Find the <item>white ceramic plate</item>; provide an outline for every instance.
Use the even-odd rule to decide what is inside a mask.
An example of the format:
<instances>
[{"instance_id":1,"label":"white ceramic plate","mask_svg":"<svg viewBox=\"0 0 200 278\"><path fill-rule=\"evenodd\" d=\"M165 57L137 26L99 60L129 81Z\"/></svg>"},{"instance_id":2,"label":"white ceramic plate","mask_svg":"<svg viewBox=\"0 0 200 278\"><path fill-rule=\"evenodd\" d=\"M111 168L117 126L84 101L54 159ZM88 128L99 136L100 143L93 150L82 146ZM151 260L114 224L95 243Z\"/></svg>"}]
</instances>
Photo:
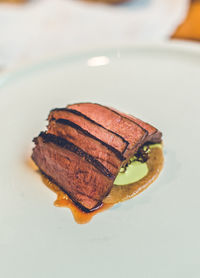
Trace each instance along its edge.
<instances>
[{"instance_id":1,"label":"white ceramic plate","mask_svg":"<svg viewBox=\"0 0 200 278\"><path fill-rule=\"evenodd\" d=\"M133 47L122 49L100 50L81 55L64 57L35 66L1 78L0 107L1 130L0 163L0 277L30 277L75 277L84 278L88 277L139 278L200 277L199 263L200 237L200 223L199 219L200 205L200 172L199 167L200 131L199 127L200 111L200 50L195 47L172 45ZM163 131L165 148L165 165L161 176L144 192L135 198L97 215L88 225L77 225L68 209L54 207L55 194L44 186L38 174L26 164L31 154L32 140L46 125L45 120L50 109L81 101L91 101L113 106L123 111L131 113L153 124ZM97 59L92 57L102 57Z\"/></svg>"}]
</instances>

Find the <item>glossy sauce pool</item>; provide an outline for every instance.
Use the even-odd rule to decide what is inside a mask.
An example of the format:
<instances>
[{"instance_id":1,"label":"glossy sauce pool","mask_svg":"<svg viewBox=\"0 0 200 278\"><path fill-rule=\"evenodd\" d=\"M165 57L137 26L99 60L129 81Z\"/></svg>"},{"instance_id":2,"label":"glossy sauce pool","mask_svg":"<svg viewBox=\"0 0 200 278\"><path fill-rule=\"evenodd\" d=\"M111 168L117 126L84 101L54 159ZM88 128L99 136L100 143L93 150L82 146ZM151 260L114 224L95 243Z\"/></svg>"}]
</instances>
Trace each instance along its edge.
<instances>
[{"instance_id":1,"label":"glossy sauce pool","mask_svg":"<svg viewBox=\"0 0 200 278\"><path fill-rule=\"evenodd\" d=\"M125 201L134 197L146 189L149 185L155 181L163 167L164 162L163 151L161 147L155 147L151 149L149 154L149 158L147 162L148 171L147 175L138 181L131 184L123 185L114 185L111 191L108 196L104 199L101 207L94 211L89 213L84 212L77 207L71 200L66 193L60 190L58 186L54 184L47 178L41 174L42 179L45 185L57 194L57 198L53 205L60 207L66 207L70 209L76 222L79 224L86 224L91 220L93 216L103 211L108 209L117 203Z\"/></svg>"}]
</instances>

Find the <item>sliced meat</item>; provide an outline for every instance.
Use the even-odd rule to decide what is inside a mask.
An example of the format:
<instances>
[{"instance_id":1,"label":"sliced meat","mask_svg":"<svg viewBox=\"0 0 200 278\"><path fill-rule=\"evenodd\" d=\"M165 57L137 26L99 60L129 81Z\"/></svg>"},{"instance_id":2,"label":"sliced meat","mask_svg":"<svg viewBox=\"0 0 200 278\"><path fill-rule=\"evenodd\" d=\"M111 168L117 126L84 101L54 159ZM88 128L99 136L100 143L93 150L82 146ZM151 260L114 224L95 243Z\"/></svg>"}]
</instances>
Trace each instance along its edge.
<instances>
[{"instance_id":1,"label":"sliced meat","mask_svg":"<svg viewBox=\"0 0 200 278\"><path fill-rule=\"evenodd\" d=\"M109 107L111 110L115 111L120 114L124 117L127 118L141 126L144 129L148 132L148 136L146 137L144 143L143 141L143 145L145 142L156 143L161 143L162 133L153 126L131 115L123 113L117 110L110 107Z\"/></svg>"},{"instance_id":2,"label":"sliced meat","mask_svg":"<svg viewBox=\"0 0 200 278\"><path fill-rule=\"evenodd\" d=\"M41 171L46 175L71 197L73 201L83 209L89 211L99 206L104 198L110 191L115 177L97 160L70 142L64 139L51 134L49 134L42 132L34 141L36 145L33 151L32 158Z\"/></svg>"},{"instance_id":3,"label":"sliced meat","mask_svg":"<svg viewBox=\"0 0 200 278\"><path fill-rule=\"evenodd\" d=\"M82 128L94 136L122 153L124 153L127 148L128 144L128 142L121 136L103 126L84 115L80 112L75 110L64 108L60 108L62 109L55 109L50 112L48 119L50 121L53 119L63 119L71 121L75 124L79 125Z\"/></svg>"},{"instance_id":4,"label":"sliced meat","mask_svg":"<svg viewBox=\"0 0 200 278\"><path fill-rule=\"evenodd\" d=\"M41 171L51 180L59 186L79 207L87 212L97 208L101 204L103 199L108 195L112 187L114 181L122 165L126 164L127 160L137 152L137 151L144 143L149 142L157 143L161 141L162 134L154 127L132 116L120 112L112 108L90 103L82 103L67 106L69 108L55 109L51 111L48 118L49 123L47 132L42 132L38 137L34 139L35 147L33 150L32 158Z\"/></svg>"},{"instance_id":5,"label":"sliced meat","mask_svg":"<svg viewBox=\"0 0 200 278\"><path fill-rule=\"evenodd\" d=\"M90 103L81 103L79 104L68 105L68 108L76 110L80 112L106 128L118 134L124 138L129 144L127 149L124 154L127 159L131 157L137 150L145 141L146 137L148 136L148 132L142 127L137 123L126 117L116 111L104 106L98 104Z\"/></svg>"},{"instance_id":6,"label":"sliced meat","mask_svg":"<svg viewBox=\"0 0 200 278\"><path fill-rule=\"evenodd\" d=\"M83 129L79 126L68 120L62 119L56 120L51 120L48 127L48 133L50 133L63 138L69 141L78 146L84 151L93 156L97 160L103 164L105 168L107 168L113 175L117 175L120 169L122 161L125 160L121 153L109 145L92 135L87 131Z\"/></svg>"}]
</instances>

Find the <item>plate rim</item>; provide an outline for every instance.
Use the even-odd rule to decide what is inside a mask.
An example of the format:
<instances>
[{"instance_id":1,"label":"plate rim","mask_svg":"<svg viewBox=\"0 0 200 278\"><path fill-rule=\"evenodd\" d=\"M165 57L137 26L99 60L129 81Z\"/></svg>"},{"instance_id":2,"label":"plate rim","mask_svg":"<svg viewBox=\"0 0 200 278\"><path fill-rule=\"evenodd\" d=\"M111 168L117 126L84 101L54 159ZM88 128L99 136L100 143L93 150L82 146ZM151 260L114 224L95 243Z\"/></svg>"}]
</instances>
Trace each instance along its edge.
<instances>
[{"instance_id":1,"label":"plate rim","mask_svg":"<svg viewBox=\"0 0 200 278\"><path fill-rule=\"evenodd\" d=\"M62 266L65 258L60 246L63 246L63 242L71 252L74 243L79 242L75 246L74 251L78 250L79 245L83 249L89 245L89 250L99 250L99 253L103 259L105 246L107 246L111 257L113 254L113 263L120 262L115 254L117 249L122 248L122 254L129 254L127 261L121 263L121 269L126 268L129 275L133 277L133 271L141 278L147 275L154 276L160 275L163 269L163 265L168 267L169 271L166 276L177 269L177 263L181 270L186 273L192 270L199 272L195 265L197 262L198 254L197 250L198 244L194 245L197 238L197 233L192 231L192 225L198 230L199 225L194 225L195 218L188 222L190 225L186 223L184 213L187 209L187 206L181 202L181 198L177 198L177 192L173 193L175 200L172 200L172 209L179 203L180 208L186 208L182 211L178 208L173 216L173 210L167 208L166 203L170 208L170 201L166 202L166 190L171 193L170 189L174 186L165 184L170 184L170 180L161 180L161 175L155 184L144 194L139 195L137 199L124 203L122 207L116 211L107 211L108 215L102 215L93 220L89 225L82 226L75 224L70 211L58 210L53 205L53 201L56 195L47 192L49 188L44 188L45 191L41 194L41 198L38 202L40 210L32 210L35 205L33 202L34 196L38 197L44 185L38 179L34 181L37 188L32 190L32 182L28 187L27 192L23 189L25 185L22 183L22 193L30 198L30 204L25 201L20 199L20 203L24 203L22 207L25 212L24 215L17 214L17 217L23 219L18 223L23 227L33 222L33 225L39 225L44 222L47 222L39 228L39 232L37 232L30 245L27 244L30 236L26 236L22 242L23 244L14 245L18 236L21 232L22 236L18 238L23 240L23 234L20 229L14 231L13 239L8 232L13 227L18 227L13 220L9 220L10 225L6 225L6 235L2 239L10 244L6 249L6 253L5 257L7 262L7 253L13 250L13 243L15 248L14 255L19 254L16 265L21 267L20 261L32 246L33 254L33 258L36 264L40 266L39 262L44 255L51 263L51 250L56 250L59 255L54 263L56 264L55 270L57 274L62 267L57 267L58 260L60 259ZM52 268L48 269L47 264L42 264L40 270L44 275L52 273ZM50 225L49 223L53 223L52 231L46 237L43 249L41 247L42 238L49 229ZM82 277L88 276L85 270L89 265L86 260L81 260L78 255L77 262L83 262L87 266L83 270ZM29 260L25 258L24 262L27 267L22 273L24 276L30 267ZM108 268L107 274L113 274L117 276L117 272L120 273L118 267L114 272ZM71 236L71 241L65 240L67 230ZM141 266L145 264L147 268L147 272L141 272ZM148 220L150 214L148 211L157 213L152 218ZM72 257L68 260L70 264L75 257L76 253L72 253ZM136 268L129 267L135 258ZM133 241L124 241L124 237L131 238L131 232ZM26 181L31 178L32 172L27 173ZM34 255L38 248L40 252L38 258ZM14 197L21 193L17 186L17 195L14 190ZM183 224L186 225L185 233L180 234L184 227ZM167 173L168 178L168 167L162 173L162 175ZM99 266L98 262L91 272L93 272ZM6 97L12 94L10 89L8 95L1 94ZM198 204L194 217L198 215L197 211L199 207ZM27 216L26 208L30 209L29 215ZM67 273L71 273L73 267L70 267ZM100 273L101 276L106 273L103 269ZM33 216L33 221L26 222L26 219L31 219ZM198 44L198 57L200 57L200 50ZM172 256L169 251L175 249ZM172 264L178 255L178 261ZM195 187L192 193L198 192ZM137 210L142 212L138 217ZM163 193L163 201L159 198ZM138 243L134 244L134 236ZM35 269L32 275L37 275ZM151 226L149 231L144 229L148 229L148 225ZM13 209L12 205L9 205L10 210ZM168 239L164 239L168 232ZM191 242L190 238L193 234L193 239ZM119 226L124 226L121 231ZM193 202L190 199L189 206ZM15 207L19 203L16 200ZM144 255L145 249L147 249L147 253ZM181 274L178 271L175 276ZM165 138L166 144L170 145ZM147 259L150 254L151 260ZM14 85L11 83L9 89ZM102 232L96 232L101 230L103 224ZM189 251L185 253L184 252L188 248ZM178 221L178 217L183 215ZM150 250L153 246L155 250ZM188 258L187 264L184 263ZM24 127L22 133L24 136ZM19 253L18 249L23 251ZM87 256L90 253L85 252ZM43 218L48 215L47 219ZM121 244L117 247L118 242ZM166 266L167 259L169 262ZM32 82L32 74L30 78ZM45 249L50 252L43 251ZM181 263L183 263L183 267L181 267ZM163 52L167 55L168 52ZM7 206L2 206L7 209ZM165 153L165 160L167 158ZM120 217L122 218L121 224ZM38 76L38 72L35 74ZM25 131L29 135L30 133ZM167 166L165 161L165 167ZM193 210L189 210L191 213ZM34 229L32 231L34 235ZM59 239L56 238L58 235ZM4 216L7 211L5 211ZM40 217L38 221L38 216ZM131 254L131 249L133 250ZM191 256L191 251L193 255ZM4 267L3 272L4 275Z\"/></svg>"},{"instance_id":2,"label":"plate rim","mask_svg":"<svg viewBox=\"0 0 200 278\"><path fill-rule=\"evenodd\" d=\"M166 51L177 52L183 54L192 55L196 55L200 58L200 50L199 43L197 42L174 40L172 41L168 41L144 43L139 43L127 44L116 46L103 47L95 48L91 47L82 51L69 52L61 53L57 55L47 56L42 59L39 59L34 62L22 63L16 66L16 68L7 70L0 74L0 89L4 89L4 87L11 85L12 81L17 80L27 75L28 76L34 73L63 64L69 63L75 60L75 59L80 60L81 58L93 55L105 56L101 54L107 54L119 53L119 51L128 52L136 50L142 51L153 50ZM2 95L0 92L0 96Z\"/></svg>"}]
</instances>

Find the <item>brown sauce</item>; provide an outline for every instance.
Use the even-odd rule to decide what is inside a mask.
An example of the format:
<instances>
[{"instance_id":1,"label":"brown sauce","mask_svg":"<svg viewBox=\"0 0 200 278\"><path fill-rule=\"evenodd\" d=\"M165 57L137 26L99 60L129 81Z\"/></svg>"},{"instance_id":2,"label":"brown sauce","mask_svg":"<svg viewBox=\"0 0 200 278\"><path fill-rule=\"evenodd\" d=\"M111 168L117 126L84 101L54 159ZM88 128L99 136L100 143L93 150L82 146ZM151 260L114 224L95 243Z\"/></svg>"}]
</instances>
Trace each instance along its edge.
<instances>
[{"instance_id":1,"label":"brown sauce","mask_svg":"<svg viewBox=\"0 0 200 278\"><path fill-rule=\"evenodd\" d=\"M92 218L92 217L98 213L104 211L114 205L112 204L103 204L101 207L94 211L89 213L87 213L78 208L73 202L67 195L67 194L60 190L58 186L54 184L47 178L43 175L41 174L42 179L45 185L57 194L57 198L55 202L54 203L55 206L60 207L66 207L70 209L73 215L75 221L79 224L85 224L89 222Z\"/></svg>"},{"instance_id":2,"label":"brown sauce","mask_svg":"<svg viewBox=\"0 0 200 278\"><path fill-rule=\"evenodd\" d=\"M42 179L45 185L57 194L57 198L53 205L60 207L66 207L70 209L76 222L79 224L86 224L91 220L93 216L103 211L108 209L117 203L130 199L134 197L146 189L158 176L163 167L164 160L162 148L157 147L153 148L149 154L149 158L147 162L148 169L148 173L145 177L138 181L134 183L126 185L121 186L117 185L113 187L109 195L104 199L101 207L94 211L89 213L84 212L78 208L64 192L60 190L58 186L49 181L46 177L41 174Z\"/></svg>"}]
</instances>

